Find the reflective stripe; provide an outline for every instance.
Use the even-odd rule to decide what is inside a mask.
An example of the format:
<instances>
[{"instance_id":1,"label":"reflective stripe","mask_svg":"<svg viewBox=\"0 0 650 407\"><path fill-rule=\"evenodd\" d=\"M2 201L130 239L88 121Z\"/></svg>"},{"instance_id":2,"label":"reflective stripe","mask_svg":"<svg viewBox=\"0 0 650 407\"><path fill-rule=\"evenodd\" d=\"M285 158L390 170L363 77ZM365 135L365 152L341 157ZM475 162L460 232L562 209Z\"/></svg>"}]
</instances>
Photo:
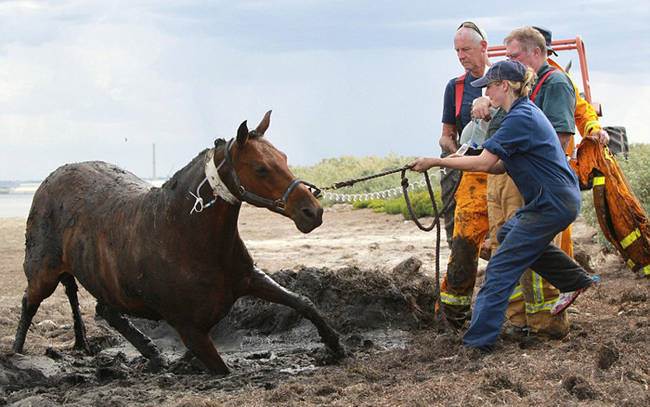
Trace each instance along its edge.
<instances>
[{"instance_id":1,"label":"reflective stripe","mask_svg":"<svg viewBox=\"0 0 650 407\"><path fill-rule=\"evenodd\" d=\"M511 301L515 300L523 295L522 289L521 285L517 285L513 291L513 292L509 298L510 302Z\"/></svg>"},{"instance_id":2,"label":"reflective stripe","mask_svg":"<svg viewBox=\"0 0 650 407\"><path fill-rule=\"evenodd\" d=\"M596 129L599 130L601 129L598 120L591 120L593 121L588 121L585 125L585 132L588 136L589 135Z\"/></svg>"},{"instance_id":3,"label":"reflective stripe","mask_svg":"<svg viewBox=\"0 0 650 407\"><path fill-rule=\"evenodd\" d=\"M441 292L440 296L443 303L450 305L464 305L469 306L471 303L471 297L469 296L456 296L445 292Z\"/></svg>"},{"instance_id":4,"label":"reflective stripe","mask_svg":"<svg viewBox=\"0 0 650 407\"><path fill-rule=\"evenodd\" d=\"M633 243L641 236L640 231L637 227L635 230L634 230L627 236L622 240L620 242L622 248L624 249L628 247Z\"/></svg>"},{"instance_id":5,"label":"reflective stripe","mask_svg":"<svg viewBox=\"0 0 650 407\"><path fill-rule=\"evenodd\" d=\"M593 177L593 186L605 185L605 177L603 176Z\"/></svg>"},{"instance_id":6,"label":"reflective stripe","mask_svg":"<svg viewBox=\"0 0 650 407\"><path fill-rule=\"evenodd\" d=\"M536 273L532 271L532 282L533 298L536 304L541 304L544 302L543 279Z\"/></svg>"},{"instance_id":7,"label":"reflective stripe","mask_svg":"<svg viewBox=\"0 0 650 407\"><path fill-rule=\"evenodd\" d=\"M626 263L628 267L632 270L634 270L635 264L631 259L628 259Z\"/></svg>"},{"instance_id":8,"label":"reflective stripe","mask_svg":"<svg viewBox=\"0 0 650 407\"><path fill-rule=\"evenodd\" d=\"M650 265L647 265L641 269L642 274L646 276L650 276Z\"/></svg>"},{"instance_id":9,"label":"reflective stripe","mask_svg":"<svg viewBox=\"0 0 650 407\"><path fill-rule=\"evenodd\" d=\"M526 311L527 314L531 314L536 313L542 311L550 311L553 307L555 304L557 300L557 298L548 301L537 304L525 303L525 307Z\"/></svg>"},{"instance_id":10,"label":"reflective stripe","mask_svg":"<svg viewBox=\"0 0 650 407\"><path fill-rule=\"evenodd\" d=\"M607 146L606 146L603 148L603 152L606 159L614 163L616 163L615 162Z\"/></svg>"}]
</instances>

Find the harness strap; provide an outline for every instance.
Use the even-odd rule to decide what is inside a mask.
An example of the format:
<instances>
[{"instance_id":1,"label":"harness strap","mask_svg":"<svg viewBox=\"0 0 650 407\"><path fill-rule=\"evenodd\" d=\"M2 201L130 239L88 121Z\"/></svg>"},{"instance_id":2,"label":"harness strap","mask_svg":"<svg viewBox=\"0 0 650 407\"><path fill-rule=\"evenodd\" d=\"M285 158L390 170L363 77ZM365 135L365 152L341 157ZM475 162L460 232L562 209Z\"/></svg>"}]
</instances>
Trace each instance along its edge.
<instances>
[{"instance_id":1,"label":"harness strap","mask_svg":"<svg viewBox=\"0 0 650 407\"><path fill-rule=\"evenodd\" d=\"M217 168L214 163L214 154L215 150L211 149L207 155L205 166L205 173L208 181L213 190L214 195L220 197L229 203L234 205L239 203L239 200L232 194L219 175L219 170L224 162L223 160Z\"/></svg>"},{"instance_id":2,"label":"harness strap","mask_svg":"<svg viewBox=\"0 0 650 407\"><path fill-rule=\"evenodd\" d=\"M460 114L462 105L462 101L464 90L464 85L466 73L456 78L455 85L455 117L458 123L460 121Z\"/></svg>"},{"instance_id":3,"label":"harness strap","mask_svg":"<svg viewBox=\"0 0 650 407\"><path fill-rule=\"evenodd\" d=\"M205 171L206 177L197 188L196 194L190 191L190 193L196 200L193 208L189 213L199 212L213 204L215 199L205 205L199 193L201 187L207 180L213 191L214 196L222 198L225 201L233 205L237 205L244 201L258 207L264 207L277 213L284 214L286 204L292 191L301 184L306 185L317 199L321 191L314 185L299 179L292 180L281 198L275 200L262 197L254 193L247 191L241 184L238 176L234 169L230 152L235 139L228 140L224 147L224 155L222 161L215 167L214 160L215 148L208 152L205 164ZM220 172L226 171L223 178Z\"/></svg>"},{"instance_id":4,"label":"harness strap","mask_svg":"<svg viewBox=\"0 0 650 407\"><path fill-rule=\"evenodd\" d=\"M539 79L533 91L530 96L530 101L534 102L537 95L540 90L542 85L549 76L557 70L555 69L551 69Z\"/></svg>"}]
</instances>

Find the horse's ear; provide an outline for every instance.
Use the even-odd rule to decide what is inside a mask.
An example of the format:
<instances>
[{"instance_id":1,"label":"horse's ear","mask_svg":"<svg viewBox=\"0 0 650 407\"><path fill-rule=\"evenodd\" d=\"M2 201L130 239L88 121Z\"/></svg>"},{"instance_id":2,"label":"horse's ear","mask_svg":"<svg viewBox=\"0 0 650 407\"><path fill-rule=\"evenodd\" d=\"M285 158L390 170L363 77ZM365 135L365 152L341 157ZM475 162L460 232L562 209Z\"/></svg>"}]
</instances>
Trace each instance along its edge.
<instances>
[{"instance_id":1,"label":"horse's ear","mask_svg":"<svg viewBox=\"0 0 650 407\"><path fill-rule=\"evenodd\" d=\"M238 129L237 134L237 142L241 145L245 144L248 138L249 131L247 126L247 122L246 120L241 123L241 124Z\"/></svg>"},{"instance_id":2,"label":"horse's ear","mask_svg":"<svg viewBox=\"0 0 650 407\"><path fill-rule=\"evenodd\" d=\"M270 109L264 116L262 120L255 130L255 132L261 136L263 136L265 132L268 128L270 124L270 116L272 112Z\"/></svg>"}]
</instances>

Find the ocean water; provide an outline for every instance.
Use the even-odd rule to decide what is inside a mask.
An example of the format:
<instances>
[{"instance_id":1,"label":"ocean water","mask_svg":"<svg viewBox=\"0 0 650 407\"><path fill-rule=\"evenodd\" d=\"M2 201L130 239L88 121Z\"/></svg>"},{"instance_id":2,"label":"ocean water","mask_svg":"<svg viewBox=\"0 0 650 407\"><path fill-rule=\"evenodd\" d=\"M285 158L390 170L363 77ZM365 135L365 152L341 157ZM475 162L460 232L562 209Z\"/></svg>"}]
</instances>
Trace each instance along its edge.
<instances>
[{"instance_id":1,"label":"ocean water","mask_svg":"<svg viewBox=\"0 0 650 407\"><path fill-rule=\"evenodd\" d=\"M34 195L40 184L40 182L22 182L18 186L11 188L9 193L0 193L0 218L12 218L14 217L27 218ZM145 180L155 187L161 187L166 180L167 179L156 179L152 180Z\"/></svg>"},{"instance_id":2,"label":"ocean water","mask_svg":"<svg viewBox=\"0 0 650 407\"><path fill-rule=\"evenodd\" d=\"M11 193L7 194L0 194L0 218L8 218L12 217L27 218L34 195L33 193Z\"/></svg>"}]
</instances>

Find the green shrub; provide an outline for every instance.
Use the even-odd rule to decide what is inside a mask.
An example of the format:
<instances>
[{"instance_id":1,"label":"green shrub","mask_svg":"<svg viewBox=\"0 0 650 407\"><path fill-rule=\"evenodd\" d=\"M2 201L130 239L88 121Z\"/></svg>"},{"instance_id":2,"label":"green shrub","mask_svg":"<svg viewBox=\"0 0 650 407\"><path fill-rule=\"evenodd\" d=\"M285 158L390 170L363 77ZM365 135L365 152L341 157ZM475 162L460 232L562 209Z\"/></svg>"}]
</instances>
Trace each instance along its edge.
<instances>
[{"instance_id":1,"label":"green shrub","mask_svg":"<svg viewBox=\"0 0 650 407\"><path fill-rule=\"evenodd\" d=\"M367 208L373 209L376 212L383 212L389 214L401 214L405 219L410 220L411 218L406 205L406 201L402 195L398 198L389 199L383 200L379 199L364 201L358 201L353 203L354 209ZM428 192L427 190L410 193L409 195L413 211L417 218L428 216L433 216L433 209ZM441 200L439 190L434 190L434 194L438 210L441 210Z\"/></svg>"},{"instance_id":2,"label":"green shrub","mask_svg":"<svg viewBox=\"0 0 650 407\"><path fill-rule=\"evenodd\" d=\"M627 161L619 155L616 159L624 174L633 192L648 215L650 208L650 144L634 144L630 146L630 152ZM590 190L583 192L583 204L581 213L585 220L599 231L599 242L610 248L612 248L605 238L600 229L594 207L593 198L593 192Z\"/></svg>"},{"instance_id":3,"label":"green shrub","mask_svg":"<svg viewBox=\"0 0 650 407\"><path fill-rule=\"evenodd\" d=\"M292 167L292 170L297 177L321 187L325 187L341 181L359 178L380 173L389 170L399 168L412 161L415 157L403 157L395 155L390 155L386 157L346 157L325 159L313 166L305 167ZM352 186L339 189L331 192L343 194L360 194L383 191L396 188L401 191L401 175L400 172L366 181L359 182ZM392 198L355 201L351 203L355 209L364 208L369 208L377 212L385 212L391 214L402 214L407 220L409 217L404 199L400 191L400 196ZM415 213L419 217L432 215L432 208L426 189L420 189L411 193L411 199ZM439 207L441 207L440 199L438 171L434 170L429 173ZM423 175L412 172L406 172L411 184L424 180ZM331 205L336 201L329 199L320 199L324 205ZM408 190L413 191L412 187Z\"/></svg>"}]
</instances>

